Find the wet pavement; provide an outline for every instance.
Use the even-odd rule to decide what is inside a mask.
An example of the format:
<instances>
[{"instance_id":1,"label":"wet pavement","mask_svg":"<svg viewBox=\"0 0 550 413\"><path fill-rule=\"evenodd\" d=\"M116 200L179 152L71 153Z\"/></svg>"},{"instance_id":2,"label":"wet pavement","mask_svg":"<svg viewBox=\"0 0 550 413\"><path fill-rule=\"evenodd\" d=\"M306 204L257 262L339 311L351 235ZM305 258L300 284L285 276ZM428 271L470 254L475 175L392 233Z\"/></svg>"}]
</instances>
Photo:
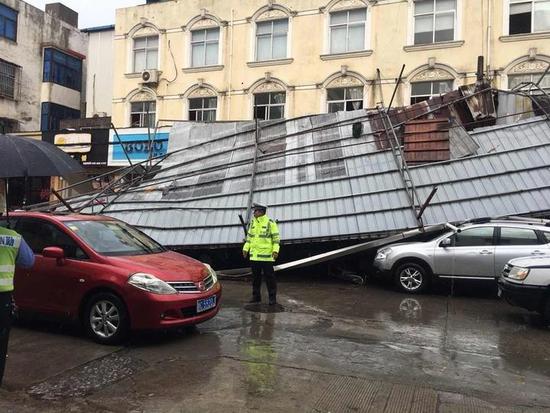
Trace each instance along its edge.
<instances>
[{"instance_id":1,"label":"wet pavement","mask_svg":"<svg viewBox=\"0 0 550 413\"><path fill-rule=\"evenodd\" d=\"M151 412L359 412L495 412L550 411L550 331L537 316L497 300L493 289L483 284L441 285L431 295L409 296L398 293L385 285L372 281L363 286L333 280L315 279L292 281L288 278L279 284L279 307L245 304L250 295L250 285L236 281L224 281L223 307L216 318L193 329L134 335L125 346L107 347L92 343L70 327L43 323L23 324L13 329L4 387L0 392L0 411Z\"/></svg>"}]
</instances>

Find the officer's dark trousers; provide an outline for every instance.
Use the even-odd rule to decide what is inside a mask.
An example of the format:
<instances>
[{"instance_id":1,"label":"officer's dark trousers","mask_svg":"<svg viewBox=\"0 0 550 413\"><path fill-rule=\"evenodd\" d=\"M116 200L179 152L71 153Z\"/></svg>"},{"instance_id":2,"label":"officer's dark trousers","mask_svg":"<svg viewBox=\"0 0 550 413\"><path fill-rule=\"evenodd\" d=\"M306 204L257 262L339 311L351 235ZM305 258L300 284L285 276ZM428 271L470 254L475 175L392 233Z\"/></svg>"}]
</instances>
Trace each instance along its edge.
<instances>
[{"instance_id":1,"label":"officer's dark trousers","mask_svg":"<svg viewBox=\"0 0 550 413\"><path fill-rule=\"evenodd\" d=\"M11 292L0 292L0 386L2 383L6 359L9 334L11 326L12 312L12 299Z\"/></svg>"},{"instance_id":2,"label":"officer's dark trousers","mask_svg":"<svg viewBox=\"0 0 550 413\"><path fill-rule=\"evenodd\" d=\"M253 275L253 299L260 301L261 297L261 290L262 276L265 277L267 287L269 296L269 303L276 303L277 286L273 266L273 262L261 261L250 261Z\"/></svg>"}]
</instances>

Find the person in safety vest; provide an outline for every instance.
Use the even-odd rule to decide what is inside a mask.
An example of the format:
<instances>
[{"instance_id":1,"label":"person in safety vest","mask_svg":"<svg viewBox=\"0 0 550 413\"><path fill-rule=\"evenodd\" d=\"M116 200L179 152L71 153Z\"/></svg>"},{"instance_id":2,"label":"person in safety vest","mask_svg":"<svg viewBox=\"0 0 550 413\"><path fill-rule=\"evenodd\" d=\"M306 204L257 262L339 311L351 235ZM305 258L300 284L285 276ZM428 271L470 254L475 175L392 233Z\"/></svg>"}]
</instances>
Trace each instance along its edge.
<instances>
[{"instance_id":1,"label":"person in safety vest","mask_svg":"<svg viewBox=\"0 0 550 413\"><path fill-rule=\"evenodd\" d=\"M277 299L276 301L277 288L273 265L274 261L278 258L280 247L280 236L277 223L266 215L267 206L256 204L252 205L254 213L254 217L249 227L245 243L243 249L243 256L250 259L253 276L253 287L251 303L256 303L261 302L261 293L262 273L265 278L269 296L269 305L277 305Z\"/></svg>"},{"instance_id":2,"label":"person in safety vest","mask_svg":"<svg viewBox=\"0 0 550 413\"><path fill-rule=\"evenodd\" d=\"M4 373L11 322L13 312L12 295L14 288L14 279L15 267L29 268L33 266L35 258L33 252L21 236L16 232L0 226L0 384L1 386Z\"/></svg>"}]
</instances>

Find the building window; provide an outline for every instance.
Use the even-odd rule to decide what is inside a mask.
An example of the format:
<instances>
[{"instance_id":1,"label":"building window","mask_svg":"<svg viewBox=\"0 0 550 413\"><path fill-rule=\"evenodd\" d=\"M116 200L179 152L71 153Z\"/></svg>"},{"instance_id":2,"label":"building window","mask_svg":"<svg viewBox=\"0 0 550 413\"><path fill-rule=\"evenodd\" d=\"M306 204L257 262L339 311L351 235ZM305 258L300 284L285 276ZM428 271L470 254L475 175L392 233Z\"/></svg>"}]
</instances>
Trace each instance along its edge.
<instances>
[{"instance_id":1,"label":"building window","mask_svg":"<svg viewBox=\"0 0 550 413\"><path fill-rule=\"evenodd\" d=\"M510 0L509 25L509 35L517 34L537 32L550 30L550 0Z\"/></svg>"},{"instance_id":2,"label":"building window","mask_svg":"<svg viewBox=\"0 0 550 413\"><path fill-rule=\"evenodd\" d=\"M4 60L0 59L0 97L2 97L15 100L18 96L18 92L20 67Z\"/></svg>"},{"instance_id":3,"label":"building window","mask_svg":"<svg viewBox=\"0 0 550 413\"><path fill-rule=\"evenodd\" d=\"M261 61L286 58L287 56L288 19L277 20L262 22L258 22L256 28L256 60Z\"/></svg>"},{"instance_id":4,"label":"building window","mask_svg":"<svg viewBox=\"0 0 550 413\"><path fill-rule=\"evenodd\" d=\"M192 66L196 67L214 65L218 64L219 40L219 28L214 28L212 29L196 30L191 33L192 58Z\"/></svg>"},{"instance_id":5,"label":"building window","mask_svg":"<svg viewBox=\"0 0 550 413\"><path fill-rule=\"evenodd\" d=\"M363 87L350 87L348 88L337 88L327 89L327 96L328 112L331 113L341 111L349 111L358 110L363 108Z\"/></svg>"},{"instance_id":6,"label":"building window","mask_svg":"<svg viewBox=\"0 0 550 413\"><path fill-rule=\"evenodd\" d=\"M367 9L356 9L354 10L342 11L330 13L330 53L341 53L364 50L365 46L366 21Z\"/></svg>"},{"instance_id":7,"label":"building window","mask_svg":"<svg viewBox=\"0 0 550 413\"><path fill-rule=\"evenodd\" d=\"M3 4L0 4L0 37L3 37L16 42L17 36L17 24L18 12Z\"/></svg>"},{"instance_id":8,"label":"building window","mask_svg":"<svg viewBox=\"0 0 550 413\"><path fill-rule=\"evenodd\" d=\"M420 102L425 101L434 96L446 93L452 90L453 86L453 80L444 80L442 81L420 82L416 82L411 84L411 104L419 103Z\"/></svg>"},{"instance_id":9,"label":"building window","mask_svg":"<svg viewBox=\"0 0 550 413\"><path fill-rule=\"evenodd\" d=\"M45 48L44 53L43 82L51 82L72 89L79 91L81 90L82 76L82 61L79 59L52 48Z\"/></svg>"},{"instance_id":10,"label":"building window","mask_svg":"<svg viewBox=\"0 0 550 413\"><path fill-rule=\"evenodd\" d=\"M68 119L75 119L80 118L80 111L75 109L56 104L49 102L43 102L41 105L41 131L52 131L59 130L59 125L61 120Z\"/></svg>"},{"instance_id":11,"label":"building window","mask_svg":"<svg viewBox=\"0 0 550 413\"><path fill-rule=\"evenodd\" d=\"M532 83L537 83L543 74L544 73L534 73L530 74L508 75L508 88L511 90L523 83L534 82ZM548 93L550 93L550 72L544 76L539 85L539 88L544 90ZM539 89L531 85L524 85L523 91L529 91L533 94L537 94L541 93Z\"/></svg>"},{"instance_id":12,"label":"building window","mask_svg":"<svg viewBox=\"0 0 550 413\"><path fill-rule=\"evenodd\" d=\"M285 92L271 92L269 93L260 93L254 95L254 118L259 120L284 119L284 108L286 100L286 96Z\"/></svg>"},{"instance_id":13,"label":"building window","mask_svg":"<svg viewBox=\"0 0 550 413\"><path fill-rule=\"evenodd\" d=\"M419 0L414 2L414 23L415 27L414 34L414 44L426 44L454 40L455 34L456 8L456 0Z\"/></svg>"},{"instance_id":14,"label":"building window","mask_svg":"<svg viewBox=\"0 0 550 413\"><path fill-rule=\"evenodd\" d=\"M146 101L144 102L135 102L131 103L131 127L154 127L156 118L156 101Z\"/></svg>"},{"instance_id":15,"label":"building window","mask_svg":"<svg viewBox=\"0 0 550 413\"><path fill-rule=\"evenodd\" d=\"M146 37L139 37L134 39L133 58L133 70L135 74L147 69L158 69L158 50L159 40L158 36L148 36Z\"/></svg>"},{"instance_id":16,"label":"building window","mask_svg":"<svg viewBox=\"0 0 550 413\"><path fill-rule=\"evenodd\" d=\"M209 97L207 98L193 98L189 99L189 120L193 121L206 122L211 122L216 120L217 97Z\"/></svg>"}]
</instances>

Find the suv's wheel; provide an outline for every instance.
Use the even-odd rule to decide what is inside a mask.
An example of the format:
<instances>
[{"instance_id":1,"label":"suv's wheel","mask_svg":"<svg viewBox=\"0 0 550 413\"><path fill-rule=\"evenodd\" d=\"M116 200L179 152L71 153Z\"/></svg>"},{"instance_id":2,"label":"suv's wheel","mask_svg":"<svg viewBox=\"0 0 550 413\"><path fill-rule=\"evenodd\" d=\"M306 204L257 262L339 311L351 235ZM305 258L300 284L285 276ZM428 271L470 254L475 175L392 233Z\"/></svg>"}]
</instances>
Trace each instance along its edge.
<instances>
[{"instance_id":1,"label":"suv's wheel","mask_svg":"<svg viewBox=\"0 0 550 413\"><path fill-rule=\"evenodd\" d=\"M423 292L428 288L429 280L430 282L428 271L422 265L412 262L408 263L405 263L396 268L394 275L394 280L396 285L401 291L415 294Z\"/></svg>"},{"instance_id":2,"label":"suv's wheel","mask_svg":"<svg viewBox=\"0 0 550 413\"><path fill-rule=\"evenodd\" d=\"M99 343L104 344L114 344L118 343L126 337L129 329L129 322L127 310L125 305L120 298L113 294L105 292L106 293L99 293L93 296L88 300L83 317L84 325L89 336Z\"/></svg>"}]
</instances>

